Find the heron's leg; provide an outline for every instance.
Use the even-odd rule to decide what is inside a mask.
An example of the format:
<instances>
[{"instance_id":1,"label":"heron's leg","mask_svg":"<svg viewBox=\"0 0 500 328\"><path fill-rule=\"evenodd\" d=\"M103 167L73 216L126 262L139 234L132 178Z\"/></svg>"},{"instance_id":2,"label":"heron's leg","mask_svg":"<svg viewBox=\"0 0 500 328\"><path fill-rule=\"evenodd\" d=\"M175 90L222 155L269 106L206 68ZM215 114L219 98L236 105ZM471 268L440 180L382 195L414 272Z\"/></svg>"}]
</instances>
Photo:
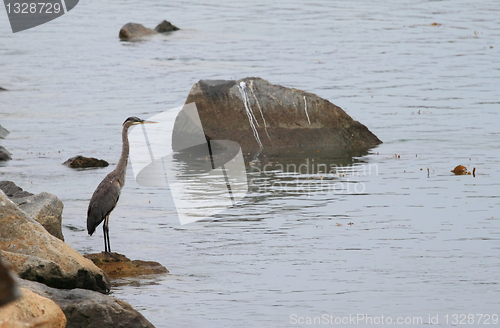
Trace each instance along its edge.
<instances>
[{"instance_id":1,"label":"heron's leg","mask_svg":"<svg viewBox=\"0 0 500 328\"><path fill-rule=\"evenodd\" d=\"M107 249L106 253L111 253L111 245L109 242L109 213L104 220L104 228L106 231L106 233L104 235L104 243L106 246L105 248Z\"/></svg>"}]
</instances>

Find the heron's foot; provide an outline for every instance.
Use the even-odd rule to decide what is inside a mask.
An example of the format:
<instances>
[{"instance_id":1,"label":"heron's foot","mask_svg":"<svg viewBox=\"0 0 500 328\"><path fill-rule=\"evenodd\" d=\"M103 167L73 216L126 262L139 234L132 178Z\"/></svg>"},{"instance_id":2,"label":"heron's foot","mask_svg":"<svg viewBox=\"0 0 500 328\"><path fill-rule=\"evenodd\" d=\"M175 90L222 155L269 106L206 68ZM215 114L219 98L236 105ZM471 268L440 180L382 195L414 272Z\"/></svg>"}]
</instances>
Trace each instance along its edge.
<instances>
[{"instance_id":1,"label":"heron's foot","mask_svg":"<svg viewBox=\"0 0 500 328\"><path fill-rule=\"evenodd\" d=\"M120 259L115 252L115 254L114 254L110 252L105 251L103 252L105 255L107 260L109 260L110 257L117 261L120 261Z\"/></svg>"}]
</instances>

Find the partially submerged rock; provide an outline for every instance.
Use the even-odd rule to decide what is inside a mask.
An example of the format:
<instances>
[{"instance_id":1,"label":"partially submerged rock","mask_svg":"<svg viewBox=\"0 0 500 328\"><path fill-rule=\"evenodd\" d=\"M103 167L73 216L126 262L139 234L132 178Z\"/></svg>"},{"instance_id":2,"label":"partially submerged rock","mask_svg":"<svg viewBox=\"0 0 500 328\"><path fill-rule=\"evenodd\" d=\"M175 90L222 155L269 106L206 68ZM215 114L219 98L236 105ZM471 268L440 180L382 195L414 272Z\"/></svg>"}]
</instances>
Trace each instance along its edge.
<instances>
[{"instance_id":1,"label":"partially submerged rock","mask_svg":"<svg viewBox=\"0 0 500 328\"><path fill-rule=\"evenodd\" d=\"M40 295L22 287L22 292L23 296L19 299L12 303L0 308L0 327L11 328L21 327L46 328L62 328L66 327L66 319L65 315L59 306L53 301Z\"/></svg>"},{"instance_id":2,"label":"partially submerged rock","mask_svg":"<svg viewBox=\"0 0 500 328\"><path fill-rule=\"evenodd\" d=\"M5 161L10 160L12 159L11 155L13 155L2 146L0 146L0 161Z\"/></svg>"},{"instance_id":3,"label":"partially submerged rock","mask_svg":"<svg viewBox=\"0 0 500 328\"><path fill-rule=\"evenodd\" d=\"M77 155L65 161L63 164L71 168L79 168L100 167L106 167L110 165L107 161L99 159L86 157L79 155Z\"/></svg>"},{"instance_id":4,"label":"partially submerged rock","mask_svg":"<svg viewBox=\"0 0 500 328\"><path fill-rule=\"evenodd\" d=\"M180 29L169 22L165 20L164 19L161 23L156 26L155 31L159 33L166 33L179 30Z\"/></svg>"},{"instance_id":5,"label":"partially submerged rock","mask_svg":"<svg viewBox=\"0 0 500 328\"><path fill-rule=\"evenodd\" d=\"M48 233L42 225L27 216L25 212L19 209L4 193L0 191L0 249L4 258L21 278L40 282L58 288L82 288L94 290L104 293L110 292L110 281L106 274L89 260L85 258L64 242Z\"/></svg>"},{"instance_id":6,"label":"partially submerged rock","mask_svg":"<svg viewBox=\"0 0 500 328\"><path fill-rule=\"evenodd\" d=\"M135 277L143 275L167 273L170 272L164 266L157 262L151 261L132 260L132 261L122 254L114 253L107 254L103 252L101 253L88 254L84 256L91 260L111 278Z\"/></svg>"},{"instance_id":7,"label":"partially submerged rock","mask_svg":"<svg viewBox=\"0 0 500 328\"><path fill-rule=\"evenodd\" d=\"M10 132L6 129L0 125L0 138L2 138L2 139L6 137Z\"/></svg>"},{"instance_id":8,"label":"partially submerged rock","mask_svg":"<svg viewBox=\"0 0 500 328\"><path fill-rule=\"evenodd\" d=\"M214 140L229 140L237 142L242 148L243 152L256 152L260 149L276 149L284 147L319 147L328 146L334 150L355 153L364 152L382 142L364 125L354 120L339 107L324 99L314 94L300 90L272 84L260 78L246 78L238 81L230 80L201 80L193 86L186 100L186 104L194 102L196 104L206 138ZM179 117L173 135L182 138L183 122L179 122Z\"/></svg>"},{"instance_id":9,"label":"partially submerged rock","mask_svg":"<svg viewBox=\"0 0 500 328\"><path fill-rule=\"evenodd\" d=\"M67 320L67 328L82 328L86 327L105 328L112 328L116 327L125 328L154 328L154 326L137 311L132 308L130 304L110 296L87 290L80 289L62 290L51 288L39 283L23 280L19 283L24 287L52 300L59 305L66 316Z\"/></svg>"},{"instance_id":10,"label":"partially submerged rock","mask_svg":"<svg viewBox=\"0 0 500 328\"><path fill-rule=\"evenodd\" d=\"M120 29L119 34L119 38L122 40L131 40L138 39L153 35L159 33L154 30L145 27L141 24L133 23L127 23Z\"/></svg>"},{"instance_id":11,"label":"partially submerged rock","mask_svg":"<svg viewBox=\"0 0 500 328\"><path fill-rule=\"evenodd\" d=\"M0 87L0 91L6 91L8 90L2 87Z\"/></svg>"},{"instance_id":12,"label":"partially submerged rock","mask_svg":"<svg viewBox=\"0 0 500 328\"><path fill-rule=\"evenodd\" d=\"M149 28L144 27L142 24L134 23L128 23L123 26L120 30L119 34L119 38L124 41L137 40L157 34L162 33L166 33L178 30L180 29L165 20L158 24L154 30Z\"/></svg>"}]
</instances>

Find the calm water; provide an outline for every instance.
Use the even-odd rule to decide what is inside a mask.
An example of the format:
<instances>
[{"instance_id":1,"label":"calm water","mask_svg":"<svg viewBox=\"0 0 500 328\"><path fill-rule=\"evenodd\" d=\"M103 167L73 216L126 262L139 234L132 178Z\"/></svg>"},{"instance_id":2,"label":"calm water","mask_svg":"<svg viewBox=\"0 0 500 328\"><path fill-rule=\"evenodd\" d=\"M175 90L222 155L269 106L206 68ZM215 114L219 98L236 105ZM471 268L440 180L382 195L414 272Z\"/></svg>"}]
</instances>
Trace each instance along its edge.
<instances>
[{"instance_id":1,"label":"calm water","mask_svg":"<svg viewBox=\"0 0 500 328\"><path fill-rule=\"evenodd\" d=\"M112 4L87 0L59 19L27 31L12 35L5 10L0 10L0 86L12 91L0 93L0 123L12 132L1 144L11 151L14 159L0 168L0 178L11 180L30 192L48 191L64 201L64 232L67 242L83 254L103 250L102 231L89 238L84 230L88 201L96 186L111 168L75 172L60 164L77 153L105 159L116 165L119 156L121 123L128 116L148 117L183 104L191 86L200 79L235 79L256 75L272 82L313 92L333 102L370 128L384 143L363 157L337 159L299 156L287 160L296 163L333 163L339 167L334 174L274 172L259 176L259 166L249 167L249 176L256 184L266 180L268 187L253 185L252 192L239 207L206 221L180 226L164 190L141 187L133 180L131 169L119 204L111 218L111 247L132 259L155 260L165 265L172 274L138 280L114 289L114 295L129 302L158 327L294 327L312 317L344 318L363 314L376 322L359 321L356 326L374 326L381 316L397 319L438 317L437 326L480 327L478 315L466 324L453 314L500 314L500 216L500 138L499 125L500 90L500 3L493 1L314 1L288 1L284 3L217 1L116 1ZM120 27L131 20L152 27L165 18L184 30L145 42L123 43L117 37ZM477 176L455 176L449 171L459 164L477 168Z\"/></svg>"}]
</instances>

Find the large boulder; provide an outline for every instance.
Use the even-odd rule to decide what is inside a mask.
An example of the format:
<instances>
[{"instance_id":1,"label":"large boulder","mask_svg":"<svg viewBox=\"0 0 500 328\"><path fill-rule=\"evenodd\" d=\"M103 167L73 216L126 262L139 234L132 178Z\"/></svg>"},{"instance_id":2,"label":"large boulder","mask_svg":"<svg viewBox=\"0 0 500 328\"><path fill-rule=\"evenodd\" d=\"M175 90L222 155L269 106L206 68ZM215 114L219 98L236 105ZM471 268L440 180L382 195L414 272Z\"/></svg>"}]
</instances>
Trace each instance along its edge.
<instances>
[{"instance_id":1,"label":"large boulder","mask_svg":"<svg viewBox=\"0 0 500 328\"><path fill-rule=\"evenodd\" d=\"M300 90L272 84L262 78L245 78L240 80L201 80L193 86L186 100L186 104L194 102L197 107L206 138L216 140L230 140L239 143L244 152L255 152L261 149L276 149L284 147L330 147L333 151L354 152L363 152L382 142L364 125L354 120L339 107L316 95ZM174 137L183 138L182 130L186 129L180 115L174 128Z\"/></svg>"},{"instance_id":2,"label":"large boulder","mask_svg":"<svg viewBox=\"0 0 500 328\"><path fill-rule=\"evenodd\" d=\"M6 137L10 132L7 129L3 128L0 124L0 138L2 138L2 139Z\"/></svg>"},{"instance_id":3,"label":"large boulder","mask_svg":"<svg viewBox=\"0 0 500 328\"><path fill-rule=\"evenodd\" d=\"M86 157L79 155L77 155L65 161L63 164L71 168L80 168L101 167L106 167L110 165L107 161L99 159Z\"/></svg>"},{"instance_id":4,"label":"large boulder","mask_svg":"<svg viewBox=\"0 0 500 328\"><path fill-rule=\"evenodd\" d=\"M0 161L5 161L10 160L12 159L11 155L13 155L2 146L0 146Z\"/></svg>"},{"instance_id":5,"label":"large boulder","mask_svg":"<svg viewBox=\"0 0 500 328\"><path fill-rule=\"evenodd\" d=\"M49 233L60 240L64 241L64 237L62 233L62 219L63 203L59 198L52 194L44 192L24 198L17 206L26 213L28 217L29 217L40 223Z\"/></svg>"},{"instance_id":6,"label":"large boulder","mask_svg":"<svg viewBox=\"0 0 500 328\"><path fill-rule=\"evenodd\" d=\"M137 311L132 308L130 304L110 296L87 290L80 289L66 290L62 290L51 288L39 283L23 280L19 283L24 287L33 291L52 300L59 305L66 316L67 320L67 328L112 328L116 327L125 328L154 328L154 326Z\"/></svg>"},{"instance_id":7,"label":"large boulder","mask_svg":"<svg viewBox=\"0 0 500 328\"><path fill-rule=\"evenodd\" d=\"M106 274L89 260L85 258L64 242L48 233L42 225L27 216L25 212L20 209L0 190L0 249L4 258L21 278L40 282L56 288L81 288L94 290L104 293L110 292L110 281Z\"/></svg>"},{"instance_id":8,"label":"large boulder","mask_svg":"<svg viewBox=\"0 0 500 328\"><path fill-rule=\"evenodd\" d=\"M59 306L53 301L45 297L43 297L27 289L22 288L22 297L14 302L0 308L0 327L11 328L21 327L46 328L62 328L66 327L66 319L65 315Z\"/></svg>"},{"instance_id":9,"label":"large boulder","mask_svg":"<svg viewBox=\"0 0 500 328\"><path fill-rule=\"evenodd\" d=\"M0 189L21 209L31 218L40 223L52 235L64 241L64 238L62 232L62 219L63 203L55 195L45 192L34 195L24 190L11 181L0 181Z\"/></svg>"}]
</instances>

